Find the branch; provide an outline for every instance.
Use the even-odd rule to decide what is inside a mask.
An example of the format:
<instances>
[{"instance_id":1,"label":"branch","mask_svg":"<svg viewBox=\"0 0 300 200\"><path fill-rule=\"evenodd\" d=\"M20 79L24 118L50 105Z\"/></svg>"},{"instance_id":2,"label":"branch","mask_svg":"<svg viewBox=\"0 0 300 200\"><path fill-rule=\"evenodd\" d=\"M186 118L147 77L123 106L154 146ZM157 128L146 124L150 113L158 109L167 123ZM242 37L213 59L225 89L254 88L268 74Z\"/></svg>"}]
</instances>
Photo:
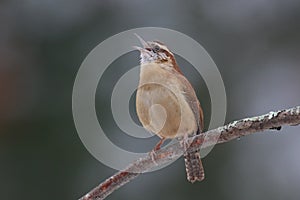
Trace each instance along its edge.
<instances>
[{"instance_id":1,"label":"branch","mask_svg":"<svg viewBox=\"0 0 300 200\"><path fill-rule=\"evenodd\" d=\"M218 144L228 142L235 139L258 132L271 129L275 129L280 130L281 126L286 125L300 125L300 106L275 112L271 112L267 114L255 117L242 119L242 120L235 121L224 126L202 133L202 137L198 135L189 139L191 143L189 150L191 151L201 145L202 149ZM113 192L139 175L150 170L155 167L160 166L177 158L183 154L184 150L180 142L168 146L160 150L155 153L155 161L153 161L153 157L149 156L139 159L122 171L120 171L103 182L80 199L81 200L99 200L104 199ZM205 134L205 139L203 139L203 134Z\"/></svg>"}]
</instances>

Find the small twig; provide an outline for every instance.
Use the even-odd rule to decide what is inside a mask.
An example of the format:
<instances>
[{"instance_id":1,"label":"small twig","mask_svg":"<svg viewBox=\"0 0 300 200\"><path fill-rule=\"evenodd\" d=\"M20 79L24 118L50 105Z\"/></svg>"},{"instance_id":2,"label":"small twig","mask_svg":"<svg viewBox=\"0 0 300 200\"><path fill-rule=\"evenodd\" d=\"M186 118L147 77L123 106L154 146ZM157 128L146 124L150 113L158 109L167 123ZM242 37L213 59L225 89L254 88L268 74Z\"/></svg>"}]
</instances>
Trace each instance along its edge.
<instances>
[{"instance_id":1,"label":"small twig","mask_svg":"<svg viewBox=\"0 0 300 200\"><path fill-rule=\"evenodd\" d=\"M201 141L202 137L196 136L190 139L192 143L190 150L192 150L200 145L202 149L218 144L228 142L237 138L270 129L275 129L280 130L280 127L284 125L300 125L300 106L298 106L293 108L270 113L260 116L235 121L227 125L205 132L205 139ZM182 146L178 142L156 152L155 157L155 163L150 156L141 158L133 163L128 167L112 176L81 198L79 200L96 200L105 199L110 194L142 173L150 170L154 167L160 166L182 155L184 150Z\"/></svg>"}]
</instances>

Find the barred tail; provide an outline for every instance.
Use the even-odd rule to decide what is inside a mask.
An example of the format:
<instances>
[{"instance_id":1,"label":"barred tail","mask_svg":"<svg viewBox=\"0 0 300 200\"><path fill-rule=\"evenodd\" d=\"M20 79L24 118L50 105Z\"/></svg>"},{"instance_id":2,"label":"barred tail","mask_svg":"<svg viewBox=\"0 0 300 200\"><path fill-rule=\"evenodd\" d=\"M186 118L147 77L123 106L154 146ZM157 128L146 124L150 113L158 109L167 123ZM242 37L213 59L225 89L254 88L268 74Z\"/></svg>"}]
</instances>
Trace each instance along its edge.
<instances>
[{"instance_id":1,"label":"barred tail","mask_svg":"<svg viewBox=\"0 0 300 200\"><path fill-rule=\"evenodd\" d=\"M203 168L200 156L200 148L198 149L193 150L195 151L189 152L188 148L187 150L184 154L185 165L186 167L187 179L192 183L194 183L196 181L202 181L204 178L205 177L204 172L204 168Z\"/></svg>"}]
</instances>

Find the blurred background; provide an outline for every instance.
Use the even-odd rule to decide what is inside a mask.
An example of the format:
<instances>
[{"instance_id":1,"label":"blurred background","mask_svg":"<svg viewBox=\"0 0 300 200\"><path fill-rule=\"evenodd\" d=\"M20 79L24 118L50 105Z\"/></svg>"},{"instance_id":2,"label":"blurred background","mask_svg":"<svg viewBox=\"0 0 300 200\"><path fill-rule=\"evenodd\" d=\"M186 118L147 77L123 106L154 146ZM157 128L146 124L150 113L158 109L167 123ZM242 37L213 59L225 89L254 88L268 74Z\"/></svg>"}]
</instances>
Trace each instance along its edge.
<instances>
[{"instance_id":1,"label":"blurred background","mask_svg":"<svg viewBox=\"0 0 300 200\"><path fill-rule=\"evenodd\" d=\"M300 11L300 0L259 0L187 1L171 0L161 1L135 0L129 1L113 0L91 1L77 0L68 1L42 0L5 0L0 2L0 193L1 199L77 199L116 171L98 162L85 148L77 135L72 116L72 87L78 69L89 52L102 41L113 35L131 28L154 26L169 28L185 33L200 43L208 52L214 60L222 75L226 89L228 102L226 122L295 106L300 104ZM249 199L300 199L300 159L299 155L300 127L285 127L280 131L268 131L216 146L210 154L203 160L207 178L201 183L191 184L187 182L182 158L162 170L144 174L114 193L106 199L228 199L232 200ZM122 132L114 123L110 109L110 96L113 86L121 75L139 63L138 52L132 51L114 62L106 72L106 79L100 81L101 93L97 91L96 106L100 124L104 126L113 142L130 150L130 145L124 143ZM204 109L207 125L210 115L210 99L200 75L194 75L192 67L184 67L184 73L190 78ZM132 117L136 120L133 97L129 106ZM148 150L157 142L153 140L140 152ZM178 58L180 64L188 63L183 59ZM140 142L134 138L131 142Z\"/></svg>"}]
</instances>

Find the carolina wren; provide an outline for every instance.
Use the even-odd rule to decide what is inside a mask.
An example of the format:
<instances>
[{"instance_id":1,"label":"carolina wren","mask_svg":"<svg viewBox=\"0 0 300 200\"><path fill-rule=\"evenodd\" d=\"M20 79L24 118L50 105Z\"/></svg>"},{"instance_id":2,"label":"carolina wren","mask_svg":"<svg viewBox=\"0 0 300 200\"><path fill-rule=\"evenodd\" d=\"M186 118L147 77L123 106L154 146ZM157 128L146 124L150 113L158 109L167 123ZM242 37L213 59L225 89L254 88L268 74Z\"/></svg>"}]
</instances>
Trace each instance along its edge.
<instances>
[{"instance_id":1,"label":"carolina wren","mask_svg":"<svg viewBox=\"0 0 300 200\"><path fill-rule=\"evenodd\" d=\"M139 85L136 96L136 109L138 117L144 128L162 138L153 150L158 150L165 139L184 138L197 134L201 134L203 127L203 113L194 90L190 83L182 73L177 63L173 54L163 43L156 41L144 41L140 36L136 35L144 47L134 47L140 51L141 64ZM187 148L184 156L187 175L187 179L191 182L200 181L204 179L204 171L200 157L200 148L191 152Z\"/></svg>"}]
</instances>

